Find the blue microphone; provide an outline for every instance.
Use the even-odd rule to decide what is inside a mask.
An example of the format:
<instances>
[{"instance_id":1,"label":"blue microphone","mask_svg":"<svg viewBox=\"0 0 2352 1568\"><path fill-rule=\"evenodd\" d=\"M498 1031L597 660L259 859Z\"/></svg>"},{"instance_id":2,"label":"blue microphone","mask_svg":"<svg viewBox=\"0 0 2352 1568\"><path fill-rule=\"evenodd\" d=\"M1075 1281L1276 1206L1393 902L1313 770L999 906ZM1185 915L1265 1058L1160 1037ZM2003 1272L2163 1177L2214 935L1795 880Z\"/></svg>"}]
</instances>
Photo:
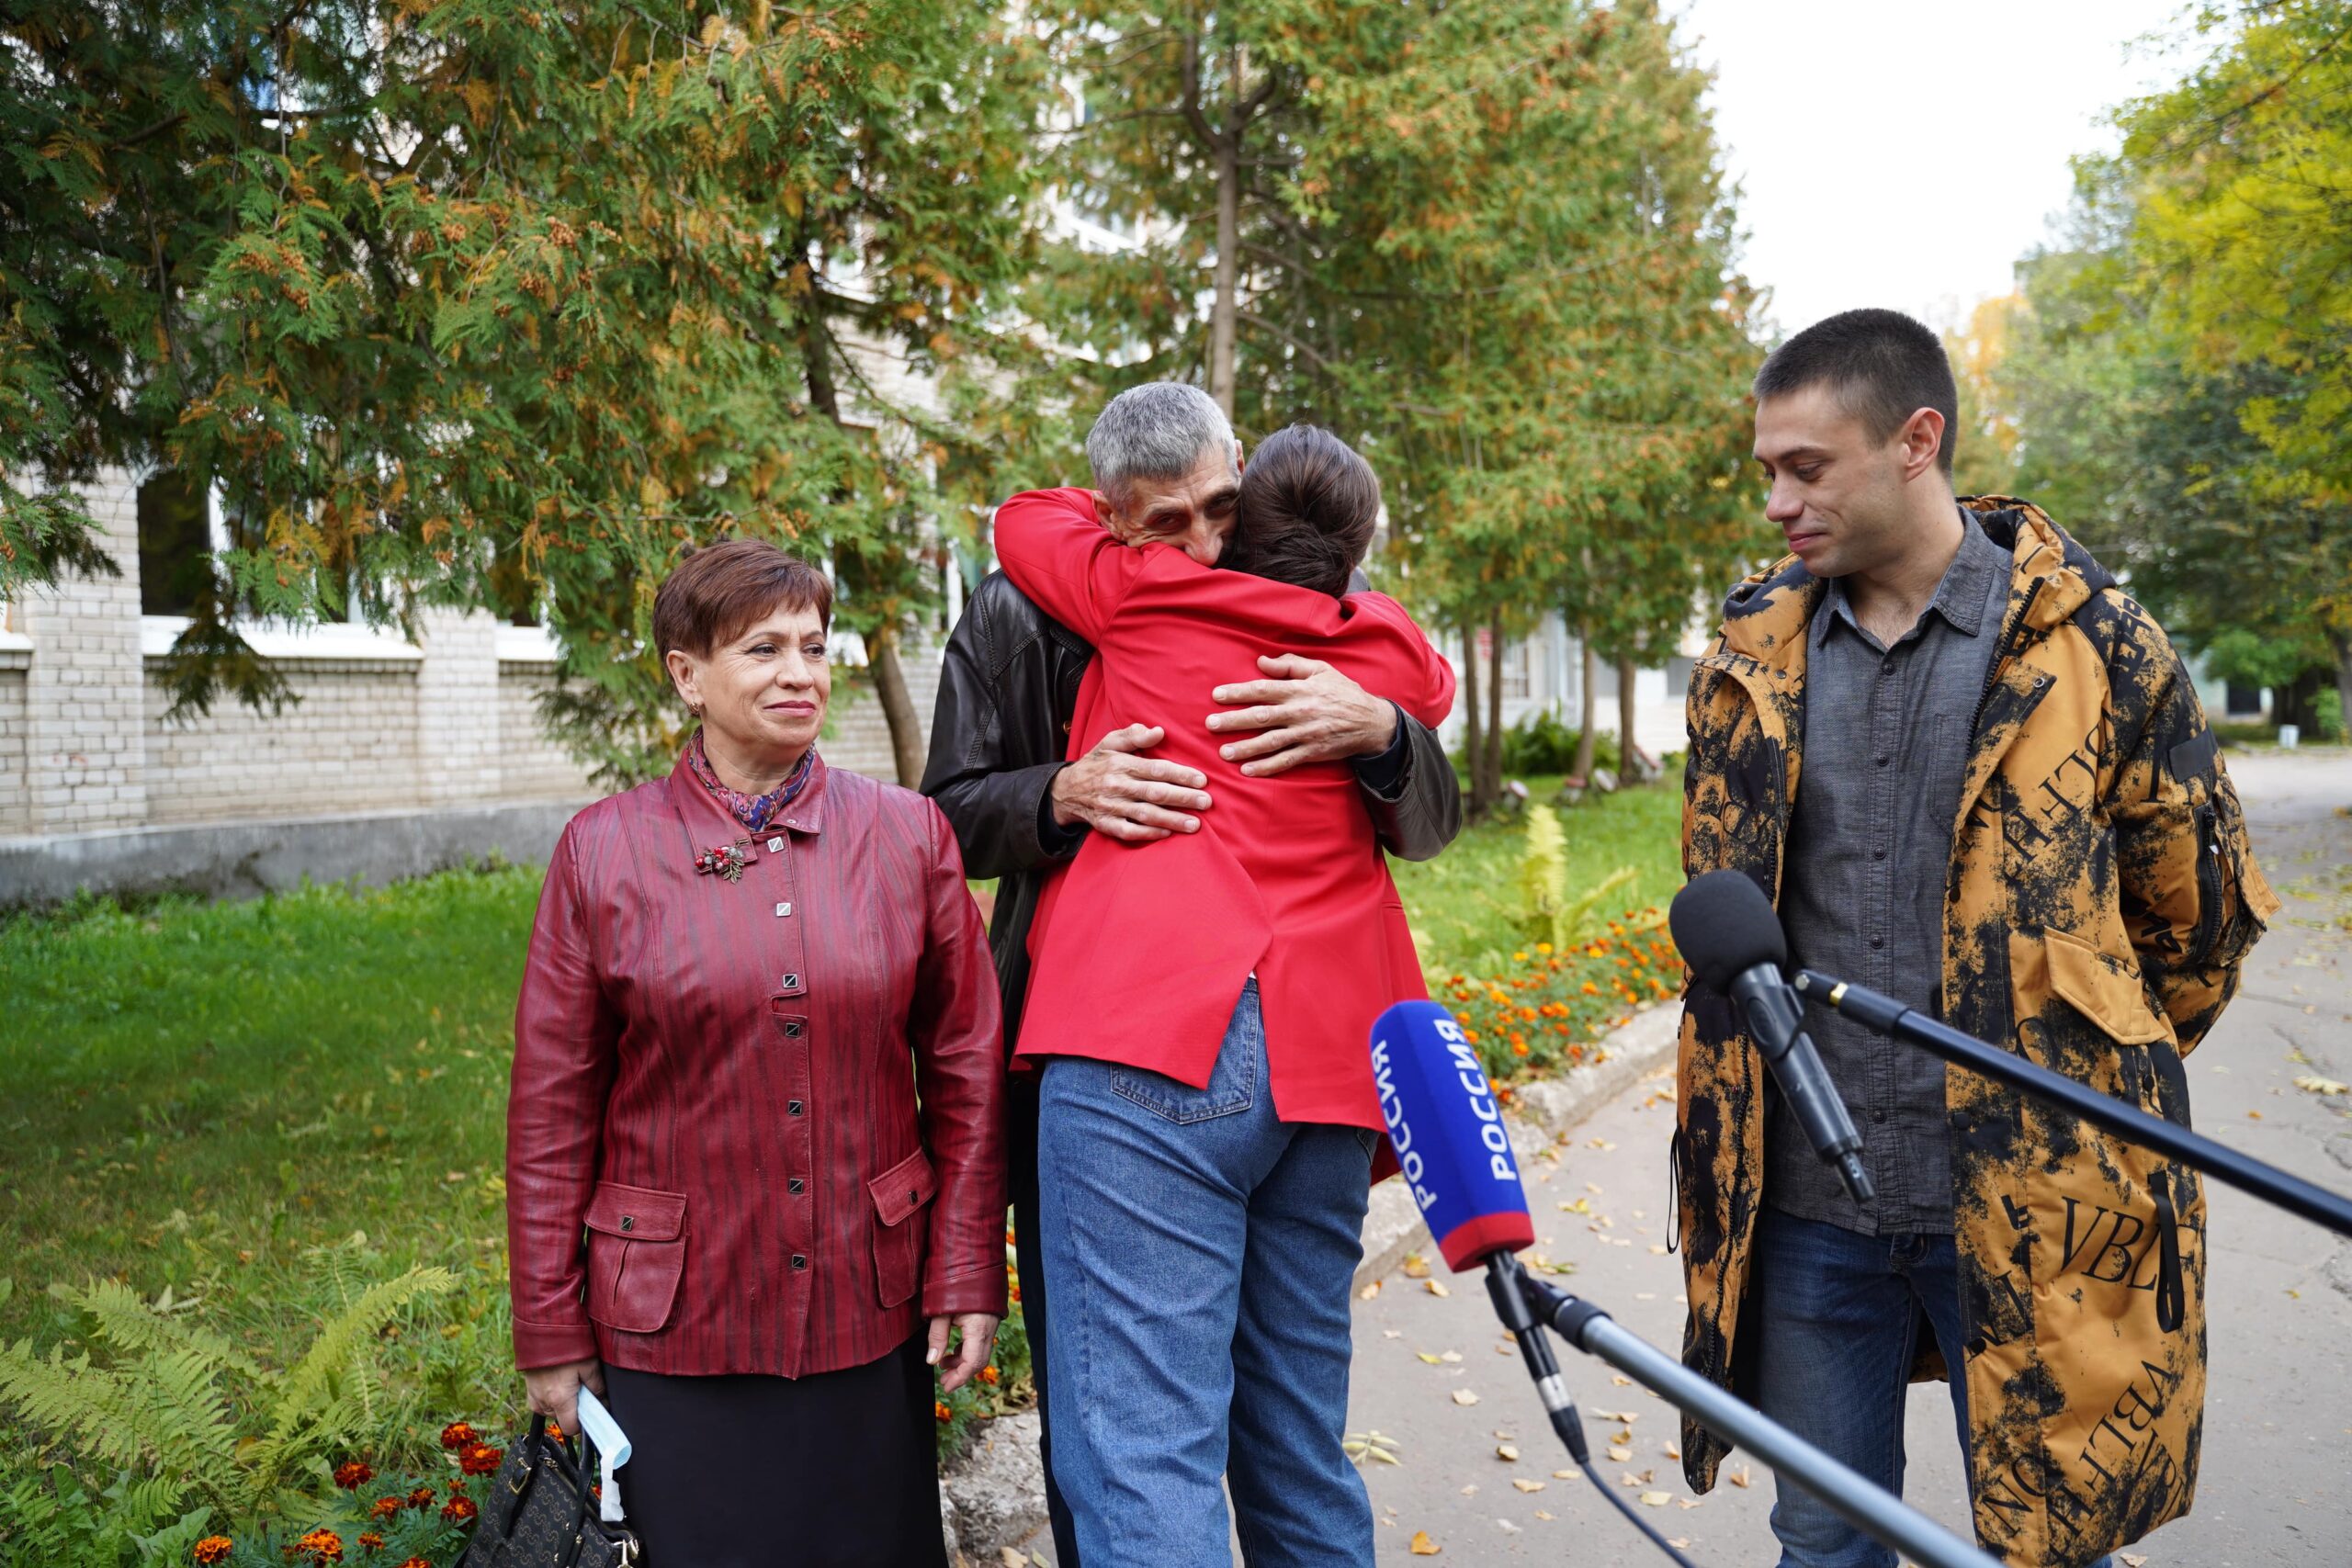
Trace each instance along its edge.
<instances>
[{"instance_id":1,"label":"blue microphone","mask_svg":"<svg viewBox=\"0 0 2352 1568\"><path fill-rule=\"evenodd\" d=\"M1426 1223L1448 1266L1457 1273L1471 1269L1498 1254L1523 1249L1534 1241L1532 1222L1499 1108L1476 1052L1452 1013L1431 1000L1409 1000L1392 1005L1375 1021L1370 1042L1374 1084L1396 1156Z\"/></svg>"}]
</instances>

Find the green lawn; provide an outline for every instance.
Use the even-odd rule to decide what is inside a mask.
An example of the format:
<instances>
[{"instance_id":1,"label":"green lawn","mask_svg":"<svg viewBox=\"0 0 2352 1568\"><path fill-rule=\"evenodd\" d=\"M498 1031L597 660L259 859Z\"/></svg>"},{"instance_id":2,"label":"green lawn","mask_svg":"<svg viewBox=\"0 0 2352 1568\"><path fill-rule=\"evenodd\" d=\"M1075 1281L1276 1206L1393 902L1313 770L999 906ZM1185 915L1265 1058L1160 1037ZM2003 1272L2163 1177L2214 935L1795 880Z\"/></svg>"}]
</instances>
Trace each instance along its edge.
<instances>
[{"instance_id":1,"label":"green lawn","mask_svg":"<svg viewBox=\"0 0 2352 1568\"><path fill-rule=\"evenodd\" d=\"M1519 871L1525 828L1512 821L1473 826L1435 862L1392 866L1433 985L1441 974L1498 975L1508 968L1511 950L1521 942ZM1681 792L1671 773L1666 781L1595 798L1559 811L1566 843L1568 886L1573 890L1596 889L1621 873L1631 873L1595 900L1587 935L1628 911L1664 908L1681 883L1679 845ZM1557 777L1527 778L1532 801L1548 801L1559 786Z\"/></svg>"},{"instance_id":2,"label":"green lawn","mask_svg":"<svg viewBox=\"0 0 2352 1568\"><path fill-rule=\"evenodd\" d=\"M207 1319L266 1355L308 1338L327 1287L316 1248L338 1243L372 1279L419 1262L447 1265L461 1281L411 1358L396 1446L428 1443L445 1411L503 1423L514 1393L506 1377L502 1156L503 1104L513 1005L539 875L533 870L441 874L376 892L316 889L281 897L207 907L176 901L136 914L101 908L0 924L0 1071L11 1089L0 1111L0 1272L13 1286L0 1304L0 1338L54 1342L78 1326L45 1287L115 1276L145 1293L198 1298Z\"/></svg>"}]
</instances>

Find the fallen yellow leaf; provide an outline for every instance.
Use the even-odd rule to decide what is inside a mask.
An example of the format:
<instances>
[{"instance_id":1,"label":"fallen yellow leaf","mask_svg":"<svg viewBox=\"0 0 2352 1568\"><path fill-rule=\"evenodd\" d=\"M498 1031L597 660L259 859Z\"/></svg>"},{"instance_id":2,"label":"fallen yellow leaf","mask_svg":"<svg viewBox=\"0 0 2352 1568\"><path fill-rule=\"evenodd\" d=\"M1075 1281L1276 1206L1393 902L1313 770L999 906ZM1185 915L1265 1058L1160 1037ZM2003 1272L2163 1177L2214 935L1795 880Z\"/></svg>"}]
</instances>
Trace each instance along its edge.
<instances>
[{"instance_id":1,"label":"fallen yellow leaf","mask_svg":"<svg viewBox=\"0 0 2352 1568\"><path fill-rule=\"evenodd\" d=\"M1684 1499L1677 1498L1677 1506L1685 1510L1692 1509L1703 1506L1703 1499L1697 1498Z\"/></svg>"},{"instance_id":2,"label":"fallen yellow leaf","mask_svg":"<svg viewBox=\"0 0 2352 1568\"><path fill-rule=\"evenodd\" d=\"M1443 1549L1433 1541L1426 1530L1416 1531L1410 1540L1408 1550L1412 1555L1428 1556L1440 1554Z\"/></svg>"},{"instance_id":3,"label":"fallen yellow leaf","mask_svg":"<svg viewBox=\"0 0 2352 1568\"><path fill-rule=\"evenodd\" d=\"M1423 1362L1433 1366L1442 1364L1442 1358L1436 1354L1425 1352L1416 1352L1417 1358Z\"/></svg>"},{"instance_id":4,"label":"fallen yellow leaf","mask_svg":"<svg viewBox=\"0 0 2352 1568\"><path fill-rule=\"evenodd\" d=\"M2148 1560L2146 1556L2140 1554L2118 1553L2119 1560L2131 1568L2143 1568Z\"/></svg>"},{"instance_id":5,"label":"fallen yellow leaf","mask_svg":"<svg viewBox=\"0 0 2352 1568\"><path fill-rule=\"evenodd\" d=\"M1027 1568L1031 1561L1026 1554L1014 1548L1005 1547L1001 1549L1000 1555L1001 1568Z\"/></svg>"},{"instance_id":6,"label":"fallen yellow leaf","mask_svg":"<svg viewBox=\"0 0 2352 1568\"><path fill-rule=\"evenodd\" d=\"M1426 1259L1418 1255L1408 1255L1403 1261L1402 1271L1408 1278L1419 1279L1427 1278L1430 1273L1430 1268Z\"/></svg>"},{"instance_id":7,"label":"fallen yellow leaf","mask_svg":"<svg viewBox=\"0 0 2352 1568\"><path fill-rule=\"evenodd\" d=\"M1552 1472L1555 1479L1574 1479L1578 1472L1569 1469L1562 1469Z\"/></svg>"},{"instance_id":8,"label":"fallen yellow leaf","mask_svg":"<svg viewBox=\"0 0 2352 1568\"><path fill-rule=\"evenodd\" d=\"M1726 1478L1733 1485L1745 1489L1750 1487L1752 1483L1751 1472L1744 1469L1738 1472L1728 1473Z\"/></svg>"},{"instance_id":9,"label":"fallen yellow leaf","mask_svg":"<svg viewBox=\"0 0 2352 1568\"><path fill-rule=\"evenodd\" d=\"M1615 1375L1611 1379L1613 1386L1632 1386L1633 1380L1621 1375Z\"/></svg>"},{"instance_id":10,"label":"fallen yellow leaf","mask_svg":"<svg viewBox=\"0 0 2352 1568\"><path fill-rule=\"evenodd\" d=\"M1642 1494L1639 1500L1646 1506L1662 1506L1672 1500L1672 1494L1660 1491L1649 1491Z\"/></svg>"},{"instance_id":11,"label":"fallen yellow leaf","mask_svg":"<svg viewBox=\"0 0 2352 1568\"><path fill-rule=\"evenodd\" d=\"M1629 1461L1632 1456L1631 1449L1621 1447L1611 1447L1607 1450L1608 1457L1612 1461L1622 1462Z\"/></svg>"},{"instance_id":12,"label":"fallen yellow leaf","mask_svg":"<svg viewBox=\"0 0 2352 1568\"><path fill-rule=\"evenodd\" d=\"M1504 1461L1515 1462L1521 1458L1520 1450L1514 1445L1508 1443L1498 1444L1496 1451L1497 1457Z\"/></svg>"},{"instance_id":13,"label":"fallen yellow leaf","mask_svg":"<svg viewBox=\"0 0 2352 1568\"><path fill-rule=\"evenodd\" d=\"M1450 1295L1450 1291L1443 1282L1434 1278L1430 1278L1424 1280L1425 1287L1430 1294L1442 1298Z\"/></svg>"},{"instance_id":14,"label":"fallen yellow leaf","mask_svg":"<svg viewBox=\"0 0 2352 1568\"><path fill-rule=\"evenodd\" d=\"M1375 1279L1365 1285L1358 1292L1358 1300L1370 1301L1377 1297L1381 1290L1382 1281Z\"/></svg>"},{"instance_id":15,"label":"fallen yellow leaf","mask_svg":"<svg viewBox=\"0 0 2352 1568\"><path fill-rule=\"evenodd\" d=\"M1666 1458L1678 1460L1682 1456L1678 1445L1672 1442L1668 1442L1664 1447L1664 1454Z\"/></svg>"},{"instance_id":16,"label":"fallen yellow leaf","mask_svg":"<svg viewBox=\"0 0 2352 1568\"><path fill-rule=\"evenodd\" d=\"M2352 1093L2352 1085L2315 1075L2301 1075L2292 1080L2295 1087L2313 1094L2323 1096L2338 1096Z\"/></svg>"},{"instance_id":17,"label":"fallen yellow leaf","mask_svg":"<svg viewBox=\"0 0 2352 1568\"><path fill-rule=\"evenodd\" d=\"M1540 1520L1550 1521L1555 1517L1546 1511L1539 1509L1535 1511L1533 1517Z\"/></svg>"},{"instance_id":18,"label":"fallen yellow leaf","mask_svg":"<svg viewBox=\"0 0 2352 1568\"><path fill-rule=\"evenodd\" d=\"M1461 1406L1468 1406L1477 1404L1480 1396L1474 1392L1465 1388L1453 1390L1451 1396L1454 1404Z\"/></svg>"},{"instance_id":19,"label":"fallen yellow leaf","mask_svg":"<svg viewBox=\"0 0 2352 1568\"><path fill-rule=\"evenodd\" d=\"M1522 1493L1529 1494L1540 1492L1544 1489L1545 1483L1523 1478L1514 1478L1512 1483L1516 1489Z\"/></svg>"}]
</instances>

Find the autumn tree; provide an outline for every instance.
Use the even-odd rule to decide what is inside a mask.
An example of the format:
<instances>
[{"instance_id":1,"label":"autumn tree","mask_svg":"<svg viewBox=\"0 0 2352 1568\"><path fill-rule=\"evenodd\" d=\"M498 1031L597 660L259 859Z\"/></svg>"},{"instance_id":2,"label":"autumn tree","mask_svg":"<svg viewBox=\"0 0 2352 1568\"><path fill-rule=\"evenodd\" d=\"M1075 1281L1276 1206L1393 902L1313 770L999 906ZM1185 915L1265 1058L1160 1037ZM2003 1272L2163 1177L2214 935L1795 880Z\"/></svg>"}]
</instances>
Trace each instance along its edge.
<instances>
[{"instance_id":1,"label":"autumn tree","mask_svg":"<svg viewBox=\"0 0 2352 1568\"><path fill-rule=\"evenodd\" d=\"M906 778L920 762L894 644L927 592L916 557L975 436L950 411L984 405L1008 296L1032 259L1030 138L1046 87L1044 52L1029 31L900 0L785 13L761 2L669 13L604 0L526 8L494 0L28 3L12 11L0 60L6 186L0 189L0 592L94 561L73 489L105 465L171 468L237 522L236 537L175 653L172 676L183 702L269 697L273 680L235 632L235 614L401 618L428 601L510 608L539 602L563 647L555 720L608 779L637 777L675 748L677 716L646 639L652 588L684 549L730 531L771 536L835 563L844 623L865 636ZM941 389L936 401L913 407L862 367L895 361Z\"/></svg>"}]
</instances>

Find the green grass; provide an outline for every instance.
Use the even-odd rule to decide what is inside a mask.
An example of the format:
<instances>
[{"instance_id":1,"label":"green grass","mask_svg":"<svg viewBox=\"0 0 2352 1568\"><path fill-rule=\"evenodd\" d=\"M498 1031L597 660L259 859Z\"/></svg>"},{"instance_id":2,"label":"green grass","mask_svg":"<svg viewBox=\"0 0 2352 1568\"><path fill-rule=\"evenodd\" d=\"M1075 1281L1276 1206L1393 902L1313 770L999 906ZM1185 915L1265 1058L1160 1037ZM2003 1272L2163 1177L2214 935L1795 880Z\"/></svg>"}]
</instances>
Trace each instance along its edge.
<instances>
[{"instance_id":1,"label":"green grass","mask_svg":"<svg viewBox=\"0 0 2352 1568\"><path fill-rule=\"evenodd\" d=\"M1522 943L1518 874L1525 827L1517 821L1475 824L1435 862L1391 864L1433 985L1442 974L1498 975L1510 968L1510 953ZM1595 888L1623 869L1632 875L1594 905L1589 935L1627 911L1664 907L1682 883L1679 851L1681 793L1670 773L1668 779L1561 808L1572 902L1581 890ZM1548 801L1559 786L1557 777L1528 777L1531 801Z\"/></svg>"},{"instance_id":2,"label":"green grass","mask_svg":"<svg viewBox=\"0 0 2352 1568\"><path fill-rule=\"evenodd\" d=\"M0 1338L71 1339L79 1325L45 1287L116 1277L144 1293L199 1298L210 1321L265 1355L307 1337L322 1305L318 1247L356 1246L377 1278L415 1263L442 1263L458 1273L460 1289L420 1335L408 1387L411 1429L386 1435L393 1449L427 1444L442 1411L503 1423L515 1397L505 1341L502 1142L511 1018L539 874L514 868L437 876L371 892L322 887L263 900L206 907L175 900L136 913L98 906L0 924L0 1071L11 1089L0 1111L0 1268L15 1287L0 1303Z\"/></svg>"}]
</instances>

